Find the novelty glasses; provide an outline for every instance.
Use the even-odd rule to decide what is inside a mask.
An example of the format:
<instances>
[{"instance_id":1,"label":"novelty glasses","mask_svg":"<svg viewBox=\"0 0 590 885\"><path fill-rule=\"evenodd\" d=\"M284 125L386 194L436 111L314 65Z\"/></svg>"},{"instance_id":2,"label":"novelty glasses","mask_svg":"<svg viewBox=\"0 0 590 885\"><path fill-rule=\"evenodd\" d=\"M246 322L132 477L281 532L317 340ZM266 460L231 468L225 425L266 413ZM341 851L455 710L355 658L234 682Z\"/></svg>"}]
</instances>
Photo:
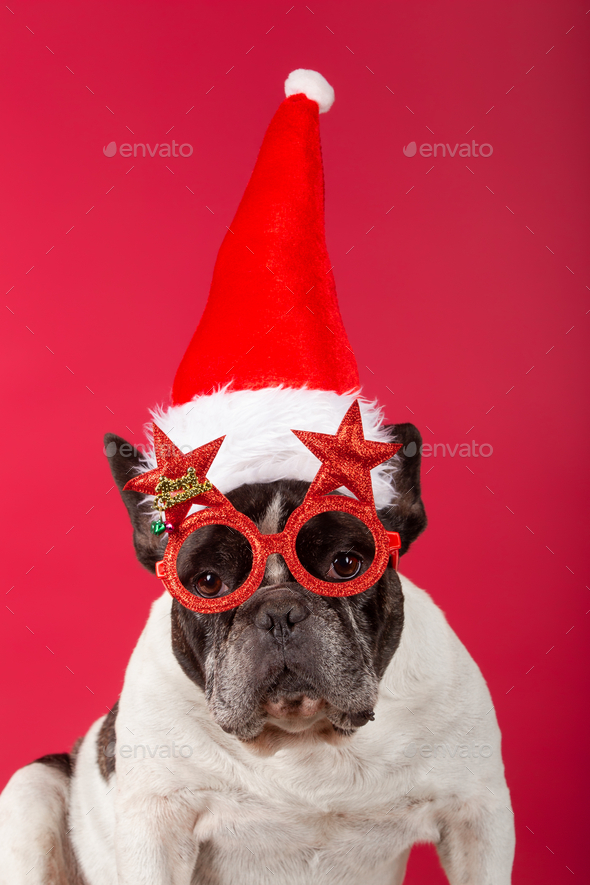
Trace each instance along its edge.
<instances>
[{"instance_id":1,"label":"novelty glasses","mask_svg":"<svg viewBox=\"0 0 590 885\"><path fill-rule=\"evenodd\" d=\"M395 456L401 445L368 441L363 435L358 399L348 410L335 435L298 431L292 432L323 462L301 505L292 512L280 534L264 534L250 518L236 509L205 477L223 441L223 437L184 455L154 423L154 439L158 467L131 479L124 488L154 496L154 507L166 518L151 525L154 533L169 532L163 560L156 564L156 573L172 596L190 610L205 613L226 611L243 603L258 589L264 577L268 556L280 554L296 581L309 590L324 596L350 596L360 593L376 583L383 574L390 560L396 569L401 545L399 533L386 531L379 519L374 505L370 469ZM214 553L219 537L227 538L236 553L235 559L241 563L235 589L228 588L213 570L203 572L189 591L178 575L185 572L183 546L190 537L192 546ZM318 571L316 553L321 553L322 538L327 535L331 553L326 562L331 568ZM204 509L187 517L192 504L204 505ZM333 492L343 486L354 494L355 498ZM364 553L358 556L359 545Z\"/></svg>"}]
</instances>

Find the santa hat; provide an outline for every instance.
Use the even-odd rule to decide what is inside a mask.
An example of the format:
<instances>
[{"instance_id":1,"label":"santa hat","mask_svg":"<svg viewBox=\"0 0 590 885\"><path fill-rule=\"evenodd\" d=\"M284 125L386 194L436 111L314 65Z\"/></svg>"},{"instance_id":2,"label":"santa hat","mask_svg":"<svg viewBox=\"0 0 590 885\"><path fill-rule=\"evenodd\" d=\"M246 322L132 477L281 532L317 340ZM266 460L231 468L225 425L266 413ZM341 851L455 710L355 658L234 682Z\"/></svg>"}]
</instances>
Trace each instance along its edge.
<instances>
[{"instance_id":1,"label":"santa hat","mask_svg":"<svg viewBox=\"0 0 590 885\"><path fill-rule=\"evenodd\" d=\"M269 125L253 172L234 219L221 245L205 310L178 369L172 391L172 406L153 411L154 421L185 453L225 434L225 440L209 472L209 478L224 494L244 483L265 482L286 478L312 480L321 464L292 432L292 428L334 434L353 400L359 397L366 439L389 441L378 406L361 398L358 370L341 318L324 232L324 186L318 115L329 110L334 100L334 90L317 71L295 70L285 81L286 97ZM385 465L372 471L376 507L386 506L392 499L391 476ZM152 453L148 458L151 467L156 463Z\"/></svg>"}]
</instances>

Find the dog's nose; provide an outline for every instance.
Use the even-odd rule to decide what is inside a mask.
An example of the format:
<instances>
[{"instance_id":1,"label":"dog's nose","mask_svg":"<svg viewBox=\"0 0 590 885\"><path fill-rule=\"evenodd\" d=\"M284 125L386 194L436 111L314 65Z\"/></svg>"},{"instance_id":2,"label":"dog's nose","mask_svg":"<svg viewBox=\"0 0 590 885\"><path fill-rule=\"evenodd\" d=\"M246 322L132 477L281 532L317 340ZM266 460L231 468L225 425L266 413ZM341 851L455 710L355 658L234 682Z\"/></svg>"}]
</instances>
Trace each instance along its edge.
<instances>
[{"instance_id":1,"label":"dog's nose","mask_svg":"<svg viewBox=\"0 0 590 885\"><path fill-rule=\"evenodd\" d=\"M284 640L288 638L293 630L294 626L307 618L311 612L309 608L291 592L283 589L277 592L270 591L266 593L263 600L254 617L254 623L260 629L272 634L278 640Z\"/></svg>"}]
</instances>

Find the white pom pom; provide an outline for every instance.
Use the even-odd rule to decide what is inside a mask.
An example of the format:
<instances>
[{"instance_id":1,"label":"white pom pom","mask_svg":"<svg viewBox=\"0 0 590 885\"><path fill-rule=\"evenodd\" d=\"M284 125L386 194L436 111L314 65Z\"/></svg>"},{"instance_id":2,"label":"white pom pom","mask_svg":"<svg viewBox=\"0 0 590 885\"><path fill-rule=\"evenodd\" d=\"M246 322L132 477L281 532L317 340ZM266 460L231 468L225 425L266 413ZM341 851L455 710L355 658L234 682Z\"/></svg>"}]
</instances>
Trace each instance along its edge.
<instances>
[{"instance_id":1,"label":"white pom pom","mask_svg":"<svg viewBox=\"0 0 590 885\"><path fill-rule=\"evenodd\" d=\"M324 113L330 110L335 98L334 89L320 73L316 71L303 69L298 69L291 72L285 82L285 95L288 97L292 95L303 93L309 99L317 102L319 106L319 112Z\"/></svg>"}]
</instances>

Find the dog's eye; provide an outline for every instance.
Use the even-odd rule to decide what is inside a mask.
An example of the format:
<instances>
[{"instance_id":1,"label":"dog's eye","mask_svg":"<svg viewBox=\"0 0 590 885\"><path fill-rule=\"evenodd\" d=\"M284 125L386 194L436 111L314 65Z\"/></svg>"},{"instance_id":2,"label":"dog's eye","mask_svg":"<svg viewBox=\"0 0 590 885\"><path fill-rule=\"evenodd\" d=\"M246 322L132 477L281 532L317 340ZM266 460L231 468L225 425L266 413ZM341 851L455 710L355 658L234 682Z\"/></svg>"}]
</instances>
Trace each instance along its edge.
<instances>
[{"instance_id":1,"label":"dog's eye","mask_svg":"<svg viewBox=\"0 0 590 885\"><path fill-rule=\"evenodd\" d=\"M358 556L351 553L340 552L334 558L328 573L328 577L350 580L358 575L362 565L362 559Z\"/></svg>"},{"instance_id":2,"label":"dog's eye","mask_svg":"<svg viewBox=\"0 0 590 885\"><path fill-rule=\"evenodd\" d=\"M194 587L197 593L204 597L215 597L224 594L228 589L227 585L223 582L219 575L213 572L204 572L197 577L194 581Z\"/></svg>"}]
</instances>

